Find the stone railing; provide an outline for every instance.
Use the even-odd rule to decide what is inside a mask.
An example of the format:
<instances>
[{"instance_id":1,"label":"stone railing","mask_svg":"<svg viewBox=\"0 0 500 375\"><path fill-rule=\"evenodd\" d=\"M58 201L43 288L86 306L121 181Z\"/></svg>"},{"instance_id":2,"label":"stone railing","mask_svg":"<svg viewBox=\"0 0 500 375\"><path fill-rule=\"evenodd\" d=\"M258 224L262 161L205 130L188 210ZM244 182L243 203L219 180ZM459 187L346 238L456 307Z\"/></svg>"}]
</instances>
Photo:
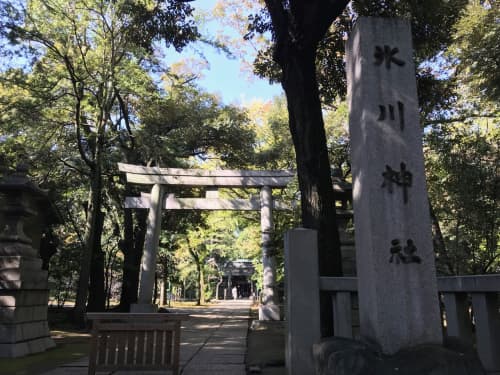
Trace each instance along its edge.
<instances>
[{"instance_id":1,"label":"stone railing","mask_svg":"<svg viewBox=\"0 0 500 375\"><path fill-rule=\"evenodd\" d=\"M287 369L299 368L303 371L311 371L314 367L311 350L312 345L320 340L320 333L319 293L313 290L329 293L332 299L334 328L335 336L351 338L359 338L359 322L357 302L357 279L353 277L318 277L316 246L315 232L304 230L295 230L288 233L285 247L287 307ZM475 276L438 277L438 289L440 296L443 325L443 336L448 337L455 337L474 346L484 367L488 372L500 374L500 313L499 308L500 296L500 275L473 275ZM289 374L301 373L289 370Z\"/></svg>"},{"instance_id":2,"label":"stone railing","mask_svg":"<svg viewBox=\"0 0 500 375\"><path fill-rule=\"evenodd\" d=\"M438 289L440 296L443 321L443 334L448 337L458 337L463 343L475 344L479 356L483 365L487 371L500 371L500 315L498 303L498 298L500 291L500 275L473 275L475 276L438 277ZM335 335L350 338L356 338L359 327L357 316L357 278L350 278L320 277L320 290L332 293L333 315Z\"/></svg>"},{"instance_id":3,"label":"stone railing","mask_svg":"<svg viewBox=\"0 0 500 375\"><path fill-rule=\"evenodd\" d=\"M500 313L499 309L500 283L500 275L475 275L471 276L445 277L438 277L438 290L440 294L444 312L443 324L445 334L450 337L457 337L463 341L471 344L475 343L480 358L486 370L500 372Z\"/></svg>"}]
</instances>

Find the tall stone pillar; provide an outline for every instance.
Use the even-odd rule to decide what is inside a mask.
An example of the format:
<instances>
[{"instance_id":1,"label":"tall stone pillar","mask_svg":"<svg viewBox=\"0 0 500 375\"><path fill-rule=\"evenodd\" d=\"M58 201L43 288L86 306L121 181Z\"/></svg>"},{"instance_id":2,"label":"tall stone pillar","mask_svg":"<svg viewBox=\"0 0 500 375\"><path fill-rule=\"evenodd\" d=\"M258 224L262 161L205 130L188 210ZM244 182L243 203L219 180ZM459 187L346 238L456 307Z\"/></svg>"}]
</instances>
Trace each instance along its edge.
<instances>
[{"instance_id":1,"label":"tall stone pillar","mask_svg":"<svg viewBox=\"0 0 500 375\"><path fill-rule=\"evenodd\" d=\"M51 338L47 321L47 309L49 294L47 276L47 271L42 270L42 261L34 244L39 241L44 219L43 211L48 204L46 193L33 184L26 176L27 169L19 166L16 172L0 181L0 220L2 224L0 228L0 357L7 358L18 357L43 351L55 345ZM25 227L29 221L30 228Z\"/></svg>"},{"instance_id":2,"label":"tall stone pillar","mask_svg":"<svg viewBox=\"0 0 500 375\"><path fill-rule=\"evenodd\" d=\"M350 36L347 49L347 70L350 111L349 121L351 148L356 256L359 294L360 334L379 344L385 354L392 354L403 348L424 344L441 344L442 338L435 266L422 148L422 130L420 126L410 26L408 22L396 19L360 18Z\"/></svg>"},{"instance_id":3,"label":"tall stone pillar","mask_svg":"<svg viewBox=\"0 0 500 375\"><path fill-rule=\"evenodd\" d=\"M259 320L280 320L280 312L275 293L276 281L276 262L272 240L273 225L272 216L273 201L272 194L272 189L268 186L263 186L260 194L261 210L261 232L263 260L263 286L261 294L261 304L259 310Z\"/></svg>"},{"instance_id":4,"label":"tall stone pillar","mask_svg":"<svg viewBox=\"0 0 500 375\"><path fill-rule=\"evenodd\" d=\"M161 184L155 184L152 189L151 194L151 206L149 210L147 225L147 230L145 240L144 250L141 263L139 288L138 303L131 305L131 312L153 312L157 311L157 305L153 305L152 301L153 297L156 267L157 255L159 240L161 229L161 216L163 201L164 190Z\"/></svg>"}]
</instances>

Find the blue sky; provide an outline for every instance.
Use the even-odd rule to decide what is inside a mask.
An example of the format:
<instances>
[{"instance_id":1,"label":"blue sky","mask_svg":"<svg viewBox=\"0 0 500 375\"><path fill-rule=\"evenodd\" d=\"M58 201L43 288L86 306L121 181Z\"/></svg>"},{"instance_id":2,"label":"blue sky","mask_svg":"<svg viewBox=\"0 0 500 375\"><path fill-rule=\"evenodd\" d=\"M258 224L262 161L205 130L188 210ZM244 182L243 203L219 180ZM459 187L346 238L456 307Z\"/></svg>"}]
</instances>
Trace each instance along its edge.
<instances>
[{"instance_id":1,"label":"blue sky","mask_svg":"<svg viewBox=\"0 0 500 375\"><path fill-rule=\"evenodd\" d=\"M219 95L225 104L243 104L256 99L269 100L283 92L280 84L270 85L267 80L261 79L247 71L242 71L241 66L241 62L237 59L232 59L224 53L217 50L202 43L197 43L194 45L186 48L179 54L170 54L167 63L171 64L177 61L188 58L201 59L199 53L201 52L207 63L206 67L202 72L202 78L196 83L201 87L212 93ZM207 32L213 36L218 31L222 30L228 33L232 38L236 36L233 30L222 26L215 21L211 21L201 28L202 33ZM209 11L214 7L216 0L196 0L190 4L198 11Z\"/></svg>"},{"instance_id":2,"label":"blue sky","mask_svg":"<svg viewBox=\"0 0 500 375\"><path fill-rule=\"evenodd\" d=\"M255 76L249 78L249 73L241 71L239 61L230 59L223 54L217 52L212 49L207 48L205 55L210 65L209 69L204 72L204 76L199 82L199 86L206 88L208 92L218 93L226 104L235 103L242 103L256 99L268 100L277 95L282 94L282 89L280 85L270 85L267 80L261 79Z\"/></svg>"}]
</instances>

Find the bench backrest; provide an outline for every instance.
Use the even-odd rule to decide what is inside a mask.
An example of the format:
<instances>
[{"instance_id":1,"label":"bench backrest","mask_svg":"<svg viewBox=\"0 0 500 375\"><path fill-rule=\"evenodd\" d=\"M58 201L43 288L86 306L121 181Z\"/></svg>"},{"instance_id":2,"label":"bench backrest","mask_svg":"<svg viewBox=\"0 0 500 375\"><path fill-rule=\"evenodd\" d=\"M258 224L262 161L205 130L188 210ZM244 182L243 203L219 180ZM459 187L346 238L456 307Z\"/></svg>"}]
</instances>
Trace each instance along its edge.
<instances>
[{"instance_id":1,"label":"bench backrest","mask_svg":"<svg viewBox=\"0 0 500 375\"><path fill-rule=\"evenodd\" d=\"M174 374L178 374L179 366L180 330L181 321L187 319L187 315L183 314L155 313L88 313L87 318L93 321L91 348L89 362L89 374L93 375L96 371L125 370L172 370Z\"/></svg>"}]
</instances>

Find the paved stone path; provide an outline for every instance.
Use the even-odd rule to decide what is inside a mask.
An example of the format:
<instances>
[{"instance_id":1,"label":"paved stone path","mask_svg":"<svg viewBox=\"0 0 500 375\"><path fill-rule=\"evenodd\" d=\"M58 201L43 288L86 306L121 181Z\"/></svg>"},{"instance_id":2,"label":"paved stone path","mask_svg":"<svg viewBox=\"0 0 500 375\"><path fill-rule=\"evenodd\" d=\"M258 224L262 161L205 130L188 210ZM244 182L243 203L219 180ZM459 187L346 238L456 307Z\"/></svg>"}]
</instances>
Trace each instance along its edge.
<instances>
[{"instance_id":1,"label":"paved stone path","mask_svg":"<svg viewBox=\"0 0 500 375\"><path fill-rule=\"evenodd\" d=\"M249 312L251 301L247 300L222 301L212 308L194 311L190 310L184 312L189 313L192 318L181 331L181 374L186 375L212 374L231 375L245 375L245 359Z\"/></svg>"},{"instance_id":2,"label":"paved stone path","mask_svg":"<svg viewBox=\"0 0 500 375\"><path fill-rule=\"evenodd\" d=\"M181 333L180 364L182 375L245 375L245 365L246 343L249 316L250 300L221 301L207 308L175 309L175 312L190 314L190 320L183 322ZM82 375L87 374L88 357L76 362L67 364L45 373L42 375ZM114 371L106 374L121 375L158 374L162 372L118 372Z\"/></svg>"}]
</instances>

